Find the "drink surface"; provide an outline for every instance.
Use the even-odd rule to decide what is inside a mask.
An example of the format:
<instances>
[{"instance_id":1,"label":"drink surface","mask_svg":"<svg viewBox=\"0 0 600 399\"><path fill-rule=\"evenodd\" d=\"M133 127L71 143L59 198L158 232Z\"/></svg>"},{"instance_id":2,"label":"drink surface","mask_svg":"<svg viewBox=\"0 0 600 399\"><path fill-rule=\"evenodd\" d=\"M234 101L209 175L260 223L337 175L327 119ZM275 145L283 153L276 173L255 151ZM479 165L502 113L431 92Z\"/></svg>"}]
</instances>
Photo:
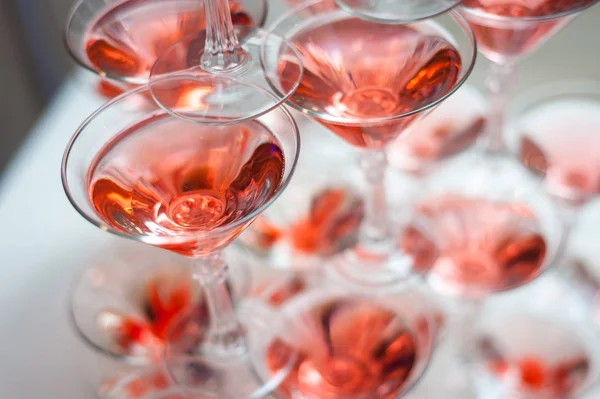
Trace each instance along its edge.
<instances>
[{"instance_id":1,"label":"drink surface","mask_svg":"<svg viewBox=\"0 0 600 399\"><path fill-rule=\"evenodd\" d=\"M90 63L100 71L112 76L136 79L142 84L148 77L153 64L160 55L178 40L185 36L205 29L204 9L200 0L161 0L157 1L137 0L129 0L108 10L93 23L87 33L85 52ZM231 15L235 25L253 26L254 22L238 2L230 1Z\"/></svg>"},{"instance_id":2,"label":"drink surface","mask_svg":"<svg viewBox=\"0 0 600 399\"><path fill-rule=\"evenodd\" d=\"M163 115L159 115L139 123L120 134L99 153L89 172L89 198L98 216L116 230L137 235L170 236L201 235L239 221L258 209L273 197L281 185L284 168L284 157L278 141L268 129L256 121L248 122L239 125L213 126L194 124ZM182 248L171 248L175 250L188 251Z\"/></svg>"},{"instance_id":3,"label":"drink surface","mask_svg":"<svg viewBox=\"0 0 600 399\"><path fill-rule=\"evenodd\" d=\"M374 125L368 119L391 117L417 110L439 99L453 89L458 80L462 64L459 52L445 37L445 33L439 26L432 23L424 25L421 31L412 26L380 24L351 17L342 11L332 11L326 21L321 15L314 23L309 22L289 39L299 48L304 66L304 74L299 86L290 100L297 106L310 111L317 120L349 143L359 147L380 148L398 136L418 115L414 115ZM296 73L297 66L284 61L280 67L280 80L284 82L287 73Z\"/></svg>"},{"instance_id":4,"label":"drink surface","mask_svg":"<svg viewBox=\"0 0 600 399\"><path fill-rule=\"evenodd\" d=\"M289 362L290 356L296 356L297 360L290 374L280 387L278 393L286 397L294 397L298 393L306 397L319 397L333 399L344 399L353 397L394 398L404 387L412 373L420 353L414 333L400 316L388 309L366 299L349 297L330 300L307 309L300 316L298 325L288 325L293 331L285 334L285 340L278 339L272 343L267 352L267 365L272 373L276 373L281 367Z\"/></svg>"},{"instance_id":5,"label":"drink surface","mask_svg":"<svg viewBox=\"0 0 600 399\"><path fill-rule=\"evenodd\" d=\"M537 220L526 204L496 201L450 194L445 194L425 200L416 207L424 229L408 228L402 235L401 244L407 252L414 256L417 270L428 274L430 281L436 289L452 294L475 295L498 291L522 285L537 276L543 266L546 255L546 239L542 236ZM428 237L419 231L427 231L432 237Z\"/></svg>"}]
</instances>

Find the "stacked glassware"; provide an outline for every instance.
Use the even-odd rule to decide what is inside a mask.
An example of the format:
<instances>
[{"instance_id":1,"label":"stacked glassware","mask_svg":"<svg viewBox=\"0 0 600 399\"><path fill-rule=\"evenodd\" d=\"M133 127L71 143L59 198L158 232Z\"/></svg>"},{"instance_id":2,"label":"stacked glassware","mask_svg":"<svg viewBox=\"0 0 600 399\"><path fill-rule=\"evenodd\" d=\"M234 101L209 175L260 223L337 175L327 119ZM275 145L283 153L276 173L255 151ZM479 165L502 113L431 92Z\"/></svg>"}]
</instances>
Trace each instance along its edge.
<instances>
[{"instance_id":1,"label":"stacked glassware","mask_svg":"<svg viewBox=\"0 0 600 399\"><path fill-rule=\"evenodd\" d=\"M114 249L115 255L85 271L75 282L71 303L73 325L87 344L102 355L90 397L129 399L230 398L388 399L404 397L435 398L576 398L596 396L600 361L594 299L600 288L592 269L571 256L566 245L577 209L600 193L600 142L591 129L600 114L600 90L593 83L570 83L544 89L513 103L510 92L516 63L597 1L591 0L533 1L499 0L428 1L292 0L289 9L267 26L267 0L83 0L75 6L67 25L66 42L74 59L97 75L107 102L84 121L67 146L62 165L62 181L69 201L84 218L106 232L150 245ZM477 48L492 64L484 96L466 83L476 62Z\"/></svg>"}]
</instances>

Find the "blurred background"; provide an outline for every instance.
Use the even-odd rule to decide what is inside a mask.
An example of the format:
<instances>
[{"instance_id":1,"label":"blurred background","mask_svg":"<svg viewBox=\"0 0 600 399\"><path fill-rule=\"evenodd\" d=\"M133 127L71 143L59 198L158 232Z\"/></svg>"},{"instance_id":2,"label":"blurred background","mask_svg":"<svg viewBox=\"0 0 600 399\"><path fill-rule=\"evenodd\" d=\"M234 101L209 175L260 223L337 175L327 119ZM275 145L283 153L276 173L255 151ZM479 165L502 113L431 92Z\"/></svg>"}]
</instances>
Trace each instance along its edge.
<instances>
[{"instance_id":1,"label":"blurred background","mask_svg":"<svg viewBox=\"0 0 600 399\"><path fill-rule=\"evenodd\" d=\"M28 132L60 88L63 81L73 73L74 67L63 45L62 35L67 15L73 4L73 0L0 0L0 86L3 94L0 98L0 173L4 170L11 158L27 136ZM600 7L594 7L549 41L537 52L523 62L520 68L520 90L549 81L564 79L600 79L600 54L595 43L600 37ZM481 85L485 70L485 61L480 56L476 70L471 79L471 84ZM271 10L281 10L283 0L273 0ZM75 112L73 117L80 118Z\"/></svg>"}]
</instances>

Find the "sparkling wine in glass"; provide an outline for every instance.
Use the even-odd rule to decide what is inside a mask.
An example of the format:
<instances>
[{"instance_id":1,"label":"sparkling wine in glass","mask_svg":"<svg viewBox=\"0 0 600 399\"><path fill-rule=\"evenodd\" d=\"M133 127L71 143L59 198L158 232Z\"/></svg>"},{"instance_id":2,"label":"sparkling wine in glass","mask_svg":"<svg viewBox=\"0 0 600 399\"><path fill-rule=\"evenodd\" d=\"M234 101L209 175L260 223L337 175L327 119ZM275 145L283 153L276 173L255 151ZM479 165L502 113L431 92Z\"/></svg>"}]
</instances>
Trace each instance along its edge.
<instances>
[{"instance_id":1,"label":"sparkling wine in glass","mask_svg":"<svg viewBox=\"0 0 600 399\"><path fill-rule=\"evenodd\" d=\"M128 89L148 82L152 66L160 54L180 39L205 28L204 2L200 0L84 0L77 3L69 17L65 33L65 42L71 55L79 65L102 77L100 89L102 94L113 97ZM265 0L235 0L229 4L232 21L235 25L246 26L262 26L266 20L267 6Z\"/></svg>"},{"instance_id":2,"label":"sparkling wine in glass","mask_svg":"<svg viewBox=\"0 0 600 399\"><path fill-rule=\"evenodd\" d=\"M390 221L383 182L388 163L385 150L388 144L395 140L415 121L448 97L464 83L472 68L476 50L473 36L466 22L455 12L431 20L405 25L386 24L359 19L340 9L322 7L332 0L311 0L278 20L272 27L274 32L290 41L298 48L304 67L304 73L298 88L287 102L293 107L307 114L349 144L361 149L360 164L369 187L365 200L365 215L357 245L332 260L333 270L347 279L363 284L386 284L404 279L410 260L398 250L394 236L395 227ZM278 81L285 86L288 74L298 69L294 60L284 59L279 64ZM457 28L459 33L451 35L445 26Z\"/></svg>"},{"instance_id":3,"label":"sparkling wine in glass","mask_svg":"<svg viewBox=\"0 0 600 399\"><path fill-rule=\"evenodd\" d=\"M419 300L410 290L393 298L384 299L321 289L316 289L292 299L283 305L282 314L290 320L286 323L286 333L272 343L267 350L266 359L269 369L275 372L291 358L295 359L293 369L277 391L283 398L304 397L351 398L397 398L406 393L420 378L425 370L432 352L434 337L434 332L427 313L419 309L412 301Z\"/></svg>"},{"instance_id":4,"label":"sparkling wine in glass","mask_svg":"<svg viewBox=\"0 0 600 399\"><path fill-rule=\"evenodd\" d=\"M577 223L580 209L600 196L600 139L594 132L599 120L600 104L600 86L594 82L565 81L546 85L525 95L515 103L514 112L509 113L509 122L504 136L507 146L512 153L531 174L542 179L545 190L554 200L561 214L567 238ZM586 271L587 267L573 259L564 259L561 265L566 275L598 293L598 288L593 277ZM569 247L566 258L575 256Z\"/></svg>"},{"instance_id":5,"label":"sparkling wine in glass","mask_svg":"<svg viewBox=\"0 0 600 399\"><path fill-rule=\"evenodd\" d=\"M488 386L509 396L551 399L584 397L592 391L598 376L598 331L591 318L589 303L578 295L577 288L562 278L562 274L551 271L524 289L493 297L486 303L481 312L481 317L477 324L476 353L478 375L487 382Z\"/></svg>"},{"instance_id":6,"label":"sparkling wine in glass","mask_svg":"<svg viewBox=\"0 0 600 399\"><path fill-rule=\"evenodd\" d=\"M469 22L476 36L478 45L482 53L491 63L486 83L490 105L489 123L486 133L486 150L496 153L505 151L502 138L505 116L515 80L516 67L520 59L532 52L564 27L583 11L595 4L597 0L464 0L458 8L462 14Z\"/></svg>"},{"instance_id":7,"label":"sparkling wine in glass","mask_svg":"<svg viewBox=\"0 0 600 399\"><path fill-rule=\"evenodd\" d=\"M412 220L399 236L399 245L414 258L413 269L424 276L433 290L457 302L458 320L453 330L458 339L458 356L454 358L456 369L466 373L467 391L473 393L479 381L477 375L471 375L471 366L476 356L475 339L475 327L481 315L481 310L490 294L512 290L533 281L559 260L563 249L563 228L553 203L539 188L539 180L523 172L521 165L506 157L499 158L502 162L489 162L475 152L454 159L430 175L424 183L425 192L415 205Z\"/></svg>"},{"instance_id":8,"label":"sparkling wine in glass","mask_svg":"<svg viewBox=\"0 0 600 399\"><path fill-rule=\"evenodd\" d=\"M299 138L296 124L287 110L276 108L262 116L239 123L219 126L191 123L172 116L153 101L150 88L143 86L108 103L93 114L78 130L66 149L62 167L63 186L71 203L86 219L103 230L178 253L190 259L195 279L201 283L206 296L209 322L207 326L199 322L198 312L191 311L195 329L202 332L202 338L186 346L186 353L169 351L167 367L175 381L192 394L213 394L238 397L261 397L277 386L286 372L269 376L257 356L274 336L279 321L273 320L267 325L254 311L239 311L243 318L238 320L226 282L227 268L222 252L255 218L275 200L288 183L296 164L299 147ZM173 340L189 338L169 334L169 347L180 348ZM176 322L170 331L178 331Z\"/></svg>"}]
</instances>

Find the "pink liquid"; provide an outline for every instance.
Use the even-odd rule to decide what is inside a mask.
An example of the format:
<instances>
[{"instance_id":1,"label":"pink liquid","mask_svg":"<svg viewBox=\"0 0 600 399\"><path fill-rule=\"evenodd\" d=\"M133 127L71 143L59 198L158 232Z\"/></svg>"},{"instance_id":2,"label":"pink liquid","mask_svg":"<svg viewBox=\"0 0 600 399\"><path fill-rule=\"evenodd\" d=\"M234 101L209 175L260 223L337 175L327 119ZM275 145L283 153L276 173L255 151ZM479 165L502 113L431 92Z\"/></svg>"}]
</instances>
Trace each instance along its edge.
<instances>
[{"instance_id":1,"label":"pink liquid","mask_svg":"<svg viewBox=\"0 0 600 399\"><path fill-rule=\"evenodd\" d=\"M367 300L355 298L333 300L307 309L301 316L301 324L285 335L286 341L278 340L272 343L267 353L267 367L274 373L280 370L281 366L288 363L290 356L297 355L297 361L291 373L278 390L278 394L288 398L296 396L291 392L298 392L304 397L335 399L360 398L393 398L404 388L417 361L419 350L414 335L399 316L387 309Z\"/></svg>"},{"instance_id":2,"label":"pink liquid","mask_svg":"<svg viewBox=\"0 0 600 399\"><path fill-rule=\"evenodd\" d=\"M484 54L496 62L500 62L506 58L513 58L533 50L558 29L568 22L565 18L557 18L528 22L518 22L524 18L550 17L560 14L571 12L590 3L595 0L464 0L460 6L484 14L478 17L468 12L464 13L470 24L477 38L477 42ZM506 20L498 21L493 19L494 16L509 17L514 20Z\"/></svg>"},{"instance_id":3,"label":"pink liquid","mask_svg":"<svg viewBox=\"0 0 600 399\"><path fill-rule=\"evenodd\" d=\"M108 10L91 27L87 34L85 51L90 62L97 69L112 76L134 78L141 83L146 82L156 58L178 40L187 35L203 30L205 26L203 3L197 0L128 0ZM231 12L234 24L238 25L251 26L255 23L238 2L230 1Z\"/></svg>"},{"instance_id":4,"label":"pink liquid","mask_svg":"<svg viewBox=\"0 0 600 399\"><path fill-rule=\"evenodd\" d=\"M418 205L417 210L427 230L432 236L428 237L415 228L409 228L401 235L401 246L415 257L415 266L417 270L428 274L430 281L437 289L454 294L475 295L497 291L522 285L537 276L543 265L546 253L546 244L534 216L526 205L470 198L452 194L446 194L426 200Z\"/></svg>"},{"instance_id":5,"label":"pink liquid","mask_svg":"<svg viewBox=\"0 0 600 399\"><path fill-rule=\"evenodd\" d=\"M600 102L572 99L554 101L537 107L522 117L517 128L519 137L520 156L523 162L534 171L545 174L547 188L551 194L564 199L577 202L587 201L600 194L600 136L596 133L600 122Z\"/></svg>"},{"instance_id":6,"label":"pink liquid","mask_svg":"<svg viewBox=\"0 0 600 399\"><path fill-rule=\"evenodd\" d=\"M116 230L137 235L190 237L190 241L166 248L188 255L211 251L216 246L226 245L245 225L217 234L211 234L212 230L226 227L239 221L265 204L278 190L283 176L284 158L278 142L271 132L257 122L249 122L239 125L215 127L189 123L165 116L157 116L133 126L120 134L100 152L89 170L89 198L99 217Z\"/></svg>"},{"instance_id":7,"label":"pink liquid","mask_svg":"<svg viewBox=\"0 0 600 399\"><path fill-rule=\"evenodd\" d=\"M577 333L562 323L555 323L528 315L523 316L501 317L499 321L487 326L488 334L478 340L478 351L492 376L501 382L512 386L514 390L527 396L557 399L579 397L578 393L590 382L591 372L593 365L585 344ZM503 326L516 326L507 330Z\"/></svg>"},{"instance_id":8,"label":"pink liquid","mask_svg":"<svg viewBox=\"0 0 600 399\"><path fill-rule=\"evenodd\" d=\"M456 85L461 69L461 59L457 50L443 36L438 26L431 24L427 33L421 32L410 26L380 24L353 18L342 11L331 12L331 18L319 25L312 23L289 39L299 48L305 68L303 78L291 101L299 107L338 120L333 122L324 117L316 120L351 144L358 147L381 148L394 139L418 117L414 115L384 123L372 124L361 122L361 119L390 117L416 110L434 101L450 91ZM280 78L284 83L288 74L296 74L297 66L289 63L283 63L280 70ZM351 125L343 124L349 120L356 121Z\"/></svg>"}]
</instances>

